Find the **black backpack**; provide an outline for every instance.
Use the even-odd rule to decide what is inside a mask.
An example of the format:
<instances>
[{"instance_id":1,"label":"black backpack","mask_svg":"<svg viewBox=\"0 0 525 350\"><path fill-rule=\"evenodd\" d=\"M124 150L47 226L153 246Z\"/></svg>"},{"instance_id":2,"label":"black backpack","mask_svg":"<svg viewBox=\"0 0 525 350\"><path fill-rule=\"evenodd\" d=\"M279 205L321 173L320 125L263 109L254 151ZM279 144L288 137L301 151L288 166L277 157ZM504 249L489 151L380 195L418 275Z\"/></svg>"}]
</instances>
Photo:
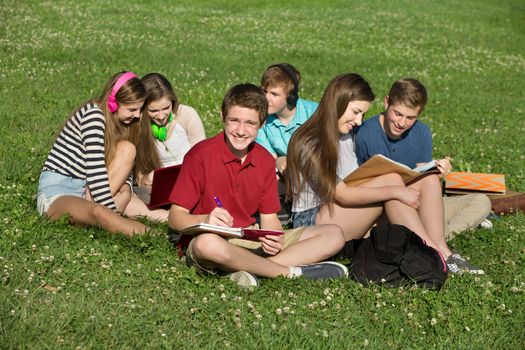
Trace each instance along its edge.
<instances>
[{"instance_id":1,"label":"black backpack","mask_svg":"<svg viewBox=\"0 0 525 350\"><path fill-rule=\"evenodd\" d=\"M447 266L442 256L434 249L426 244L420 237L404 226L389 224L385 224L373 228L370 237L347 244L343 250L343 254L352 259L350 270L351 277L364 285L368 285L372 283L383 284L393 287L409 285L413 283L421 287L437 290L441 289L447 277Z\"/></svg>"}]
</instances>

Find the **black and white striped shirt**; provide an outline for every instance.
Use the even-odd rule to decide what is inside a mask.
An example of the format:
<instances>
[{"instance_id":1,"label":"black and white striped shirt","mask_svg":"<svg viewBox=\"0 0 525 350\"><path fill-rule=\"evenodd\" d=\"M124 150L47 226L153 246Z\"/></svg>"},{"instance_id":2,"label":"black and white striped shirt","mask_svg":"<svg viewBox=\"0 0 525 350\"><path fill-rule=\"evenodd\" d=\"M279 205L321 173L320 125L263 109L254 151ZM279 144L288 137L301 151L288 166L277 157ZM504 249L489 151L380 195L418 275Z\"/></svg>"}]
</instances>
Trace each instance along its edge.
<instances>
[{"instance_id":1,"label":"black and white striped shirt","mask_svg":"<svg viewBox=\"0 0 525 350\"><path fill-rule=\"evenodd\" d=\"M45 162L43 170L49 170L57 173L86 181L94 202L101 204L111 209L116 209L109 185L108 176L104 153L105 149L104 141L105 121L102 110L94 103L90 102L79 109L66 123L56 140ZM132 177L127 181L132 184Z\"/></svg>"}]
</instances>

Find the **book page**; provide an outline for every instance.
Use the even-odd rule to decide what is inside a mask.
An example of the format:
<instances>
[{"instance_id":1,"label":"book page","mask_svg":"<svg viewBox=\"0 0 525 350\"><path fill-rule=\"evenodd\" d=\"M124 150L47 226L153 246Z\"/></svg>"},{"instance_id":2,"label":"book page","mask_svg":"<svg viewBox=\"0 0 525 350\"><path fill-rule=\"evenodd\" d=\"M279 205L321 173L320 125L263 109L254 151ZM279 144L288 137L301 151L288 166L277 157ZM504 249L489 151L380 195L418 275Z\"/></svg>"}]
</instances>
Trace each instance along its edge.
<instances>
[{"instance_id":1,"label":"book page","mask_svg":"<svg viewBox=\"0 0 525 350\"><path fill-rule=\"evenodd\" d=\"M235 238L242 238L242 228L234 228L223 226L213 225L204 223L200 223L195 225L190 226L180 231L181 234L188 235L197 235L203 233L214 233L220 235L224 237Z\"/></svg>"},{"instance_id":2,"label":"book page","mask_svg":"<svg viewBox=\"0 0 525 350\"><path fill-rule=\"evenodd\" d=\"M420 173L424 173L425 172L432 169L437 168L437 164L436 164L435 160L433 160L429 162L413 169L415 171Z\"/></svg>"}]
</instances>

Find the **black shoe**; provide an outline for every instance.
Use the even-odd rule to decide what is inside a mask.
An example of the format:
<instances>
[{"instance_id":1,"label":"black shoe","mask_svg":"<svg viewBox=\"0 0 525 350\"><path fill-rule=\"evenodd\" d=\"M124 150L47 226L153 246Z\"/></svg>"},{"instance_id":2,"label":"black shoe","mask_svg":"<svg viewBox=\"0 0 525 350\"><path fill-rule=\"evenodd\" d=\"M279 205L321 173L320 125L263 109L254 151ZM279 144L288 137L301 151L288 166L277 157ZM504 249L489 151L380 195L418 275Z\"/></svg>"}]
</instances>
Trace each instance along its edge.
<instances>
[{"instance_id":1,"label":"black shoe","mask_svg":"<svg viewBox=\"0 0 525 350\"><path fill-rule=\"evenodd\" d=\"M348 271L347 267L342 264L335 262L331 262L327 261L308 265L298 266L301 270L301 275L308 279L321 280L348 277Z\"/></svg>"}]
</instances>

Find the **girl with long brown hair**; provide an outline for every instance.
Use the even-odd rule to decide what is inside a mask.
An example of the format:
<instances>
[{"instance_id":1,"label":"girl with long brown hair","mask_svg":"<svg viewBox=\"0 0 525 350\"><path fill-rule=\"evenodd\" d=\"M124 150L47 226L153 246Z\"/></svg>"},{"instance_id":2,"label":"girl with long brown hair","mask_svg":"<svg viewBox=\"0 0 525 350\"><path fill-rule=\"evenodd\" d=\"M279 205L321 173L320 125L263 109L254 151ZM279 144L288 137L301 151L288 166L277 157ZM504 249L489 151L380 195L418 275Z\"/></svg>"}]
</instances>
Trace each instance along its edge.
<instances>
[{"instance_id":1,"label":"girl with long brown hair","mask_svg":"<svg viewBox=\"0 0 525 350\"><path fill-rule=\"evenodd\" d=\"M154 170L158 168L181 164L185 155L191 147L205 138L205 133L203 125L199 116L195 109L180 102L167 78L158 73L150 73L141 78L146 90L146 95L141 122L140 135L136 141L137 154L134 171L140 191L151 192ZM168 210L164 209L149 210L143 201L134 194L126 210L126 216L143 216L160 221L166 221L168 216Z\"/></svg>"},{"instance_id":2,"label":"girl with long brown hair","mask_svg":"<svg viewBox=\"0 0 525 350\"><path fill-rule=\"evenodd\" d=\"M133 180L132 171L136 150L131 141L138 135L140 125L135 122L140 116L146 90L140 80L132 72L120 72L110 78L100 96L83 104L72 113L58 135L44 165L39 181L37 200L37 211L55 221L65 215L69 215L70 222L78 225L102 227L112 233L119 232L129 235L146 232L147 227L139 222L122 217L117 214L124 211L130 200L132 192L131 188Z\"/></svg>"},{"instance_id":3,"label":"girl with long brown hair","mask_svg":"<svg viewBox=\"0 0 525 350\"><path fill-rule=\"evenodd\" d=\"M415 232L431 246L439 250L426 231L416 211L420 203L420 191L405 186L399 174L389 174L377 177L358 186L347 186L342 180L358 167L355 151L354 134L354 127L361 124L363 117L375 97L368 83L356 73L347 73L335 77L328 85L323 95L318 108L312 117L294 133L288 148L288 172L289 180L287 192L289 198L293 199L292 217L295 227L319 224L334 223L342 228L346 240L362 238L384 211L390 223L403 225Z\"/></svg>"}]
</instances>

